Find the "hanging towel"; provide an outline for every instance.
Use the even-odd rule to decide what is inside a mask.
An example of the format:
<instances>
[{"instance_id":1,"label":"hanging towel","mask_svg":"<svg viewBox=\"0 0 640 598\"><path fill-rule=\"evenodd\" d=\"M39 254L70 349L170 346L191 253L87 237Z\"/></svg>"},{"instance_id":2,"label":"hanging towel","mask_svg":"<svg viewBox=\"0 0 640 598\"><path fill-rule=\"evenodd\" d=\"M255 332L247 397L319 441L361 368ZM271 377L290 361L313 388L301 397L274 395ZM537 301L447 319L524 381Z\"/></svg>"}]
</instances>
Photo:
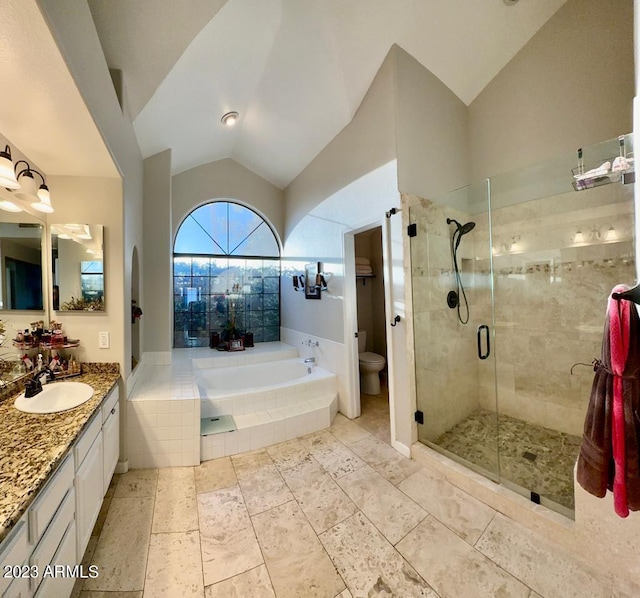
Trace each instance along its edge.
<instances>
[{"instance_id":1,"label":"hanging towel","mask_svg":"<svg viewBox=\"0 0 640 598\"><path fill-rule=\"evenodd\" d=\"M604 497L608 488L614 492L614 505L617 514L623 517L630 511L640 510L640 461L638 449L640 442L640 320L636 306L629 302L609 299L603 339L601 360L597 364L588 407L577 465L577 480L585 490L597 497ZM619 292L627 287L617 287L611 292Z\"/></svg>"},{"instance_id":2,"label":"hanging towel","mask_svg":"<svg viewBox=\"0 0 640 598\"><path fill-rule=\"evenodd\" d=\"M608 313L610 324L610 339L611 365L613 376L612 446L615 467L613 484L614 506L616 513L621 517L627 517L629 513L627 502L625 424L623 397L623 377L629 350L630 310L634 308L628 300L619 301L610 297L608 304ZM628 288L621 286L614 288L612 292L622 292Z\"/></svg>"}]
</instances>

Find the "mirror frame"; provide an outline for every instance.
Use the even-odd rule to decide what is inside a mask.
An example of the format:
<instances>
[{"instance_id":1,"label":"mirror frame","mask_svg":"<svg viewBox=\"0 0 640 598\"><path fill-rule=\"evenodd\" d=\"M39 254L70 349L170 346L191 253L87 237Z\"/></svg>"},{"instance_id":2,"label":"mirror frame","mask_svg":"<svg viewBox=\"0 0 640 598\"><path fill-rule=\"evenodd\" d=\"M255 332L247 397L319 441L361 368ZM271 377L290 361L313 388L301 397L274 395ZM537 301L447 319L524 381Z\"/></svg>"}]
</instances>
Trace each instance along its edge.
<instances>
[{"instance_id":1,"label":"mirror frame","mask_svg":"<svg viewBox=\"0 0 640 598\"><path fill-rule=\"evenodd\" d=\"M49 233L51 264L50 268L51 278L49 285L51 293L51 312L58 312L62 314L80 312L93 312L102 313L106 312L105 291L104 237L105 227L101 224L49 224ZM102 286L99 302L83 299L81 285L77 290L80 297L71 296L69 301L62 302L62 294L58 288L58 298L56 298L56 274L55 270L56 260L54 256L54 237L56 237L55 245L59 247L59 242L69 240L82 246L86 246L100 256L101 260L80 260L80 264L84 261L102 261ZM73 231L77 229L90 232L89 239L79 237ZM60 231L67 231L62 234L68 234L70 238L64 237L60 239ZM59 263L59 254L57 258ZM68 307L71 305L76 307Z\"/></svg>"}]
</instances>

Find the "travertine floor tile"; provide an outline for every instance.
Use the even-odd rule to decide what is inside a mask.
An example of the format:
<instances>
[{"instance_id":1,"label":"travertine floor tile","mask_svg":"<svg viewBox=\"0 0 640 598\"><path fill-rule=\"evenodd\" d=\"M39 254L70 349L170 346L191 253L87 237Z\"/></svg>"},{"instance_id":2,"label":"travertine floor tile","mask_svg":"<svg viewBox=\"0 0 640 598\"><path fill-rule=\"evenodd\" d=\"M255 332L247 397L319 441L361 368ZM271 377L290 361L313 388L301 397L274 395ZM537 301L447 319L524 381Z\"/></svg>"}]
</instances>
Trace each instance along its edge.
<instances>
[{"instance_id":1,"label":"travertine floor tile","mask_svg":"<svg viewBox=\"0 0 640 598\"><path fill-rule=\"evenodd\" d=\"M353 422L390 445L391 441L390 436L390 420L388 396L386 387L381 385L381 396L375 396L360 394L361 410L361 416L353 420Z\"/></svg>"},{"instance_id":2,"label":"travertine floor tile","mask_svg":"<svg viewBox=\"0 0 640 598\"><path fill-rule=\"evenodd\" d=\"M329 432L325 430L299 439L307 448L313 456L322 466L333 479L337 479L352 472L364 467L365 463Z\"/></svg>"},{"instance_id":3,"label":"travertine floor tile","mask_svg":"<svg viewBox=\"0 0 640 598\"><path fill-rule=\"evenodd\" d=\"M197 494L210 492L238 484L234 468L229 457L222 458L204 462L194 468Z\"/></svg>"},{"instance_id":4,"label":"travertine floor tile","mask_svg":"<svg viewBox=\"0 0 640 598\"><path fill-rule=\"evenodd\" d=\"M286 485L279 471L266 451L259 452L232 458L239 482L249 514L253 515L285 503L294 498Z\"/></svg>"},{"instance_id":5,"label":"travertine floor tile","mask_svg":"<svg viewBox=\"0 0 640 598\"><path fill-rule=\"evenodd\" d=\"M454 531L462 538L472 545L476 542L495 514L494 510L448 482L444 477L422 468L397 485L399 488L438 520Z\"/></svg>"},{"instance_id":6,"label":"travertine floor tile","mask_svg":"<svg viewBox=\"0 0 640 598\"><path fill-rule=\"evenodd\" d=\"M334 597L344 589L345 585L295 500L252 517L258 540L264 554L265 562L278 598L295 598Z\"/></svg>"},{"instance_id":7,"label":"travertine floor tile","mask_svg":"<svg viewBox=\"0 0 640 598\"><path fill-rule=\"evenodd\" d=\"M253 473L267 466L273 465L273 461L266 450L262 449L254 452L232 456L231 460L237 476L240 477L242 476L246 478Z\"/></svg>"},{"instance_id":8,"label":"travertine floor tile","mask_svg":"<svg viewBox=\"0 0 640 598\"><path fill-rule=\"evenodd\" d=\"M339 421L337 417L330 429L331 433L339 440L345 444L350 445L363 439L371 435L370 433L346 418L342 417Z\"/></svg>"},{"instance_id":9,"label":"travertine floor tile","mask_svg":"<svg viewBox=\"0 0 640 598\"><path fill-rule=\"evenodd\" d=\"M197 597L202 598L204 593L200 549L199 534L196 530L187 532L152 534L149 549L149 558L145 581L144 596L151 598Z\"/></svg>"},{"instance_id":10,"label":"travertine floor tile","mask_svg":"<svg viewBox=\"0 0 640 598\"><path fill-rule=\"evenodd\" d=\"M345 589L339 594L334 598L354 598L349 590L350 589Z\"/></svg>"},{"instance_id":11,"label":"travertine floor tile","mask_svg":"<svg viewBox=\"0 0 640 598\"><path fill-rule=\"evenodd\" d=\"M263 559L239 486L235 486L208 493L197 495L204 580L205 587L249 570L263 563Z\"/></svg>"},{"instance_id":12,"label":"travertine floor tile","mask_svg":"<svg viewBox=\"0 0 640 598\"><path fill-rule=\"evenodd\" d=\"M406 598L418 596L438 597L428 585L388 542L369 520L360 511L319 536L321 540L353 595L357 597L380 596L396 596Z\"/></svg>"},{"instance_id":13,"label":"travertine floor tile","mask_svg":"<svg viewBox=\"0 0 640 598\"><path fill-rule=\"evenodd\" d=\"M493 598L500 596L511 598L528 598L530 589L472 547L453 532L432 517L425 520L395 546L398 551L436 591L443 598L457 598L469 596L475 598Z\"/></svg>"},{"instance_id":14,"label":"travertine floor tile","mask_svg":"<svg viewBox=\"0 0 640 598\"><path fill-rule=\"evenodd\" d=\"M369 435L369 436L355 443L350 446L351 450L367 463L381 475L395 485L420 469L420 465L416 462L403 456L388 444L376 437Z\"/></svg>"},{"instance_id":15,"label":"travertine floor tile","mask_svg":"<svg viewBox=\"0 0 640 598\"><path fill-rule=\"evenodd\" d=\"M560 596L564 598L605 597L610 598L612 594L610 581L600 575L541 537L498 513L476 545L477 549L512 574L516 576L536 591L544 596Z\"/></svg>"},{"instance_id":16,"label":"travertine floor tile","mask_svg":"<svg viewBox=\"0 0 640 598\"><path fill-rule=\"evenodd\" d=\"M281 472L286 482L316 533L320 533L353 514L357 510L356 506L336 483L322 468L317 462L315 460L305 462L293 468Z\"/></svg>"},{"instance_id":17,"label":"travertine floor tile","mask_svg":"<svg viewBox=\"0 0 640 598\"><path fill-rule=\"evenodd\" d=\"M269 447L266 449L276 466L281 471L296 466L302 463L310 461L311 457L307 449L296 439Z\"/></svg>"},{"instance_id":18,"label":"travertine floor tile","mask_svg":"<svg viewBox=\"0 0 640 598\"><path fill-rule=\"evenodd\" d=\"M423 509L389 482L368 466L339 479L338 483L367 517L384 535L392 544L396 543L428 515Z\"/></svg>"},{"instance_id":19,"label":"travertine floor tile","mask_svg":"<svg viewBox=\"0 0 640 598\"><path fill-rule=\"evenodd\" d=\"M80 594L80 598L143 598L143 591L129 592L113 592L91 591L82 591Z\"/></svg>"},{"instance_id":20,"label":"travertine floor tile","mask_svg":"<svg viewBox=\"0 0 640 598\"><path fill-rule=\"evenodd\" d=\"M150 497L140 498L121 498L113 497L112 502L93 557L93 563L99 567L99 576L94 579L87 579L83 589L90 590L119 591L134 591L143 589L153 511L154 499Z\"/></svg>"},{"instance_id":21,"label":"travertine floor tile","mask_svg":"<svg viewBox=\"0 0 640 598\"><path fill-rule=\"evenodd\" d=\"M184 532L198 529L195 480L193 467L181 467L179 468L164 468L159 471L152 529L152 533Z\"/></svg>"},{"instance_id":22,"label":"travertine floor tile","mask_svg":"<svg viewBox=\"0 0 640 598\"><path fill-rule=\"evenodd\" d=\"M234 577L205 588L205 598L276 598L265 565L261 565L257 567Z\"/></svg>"},{"instance_id":23,"label":"travertine floor tile","mask_svg":"<svg viewBox=\"0 0 640 598\"><path fill-rule=\"evenodd\" d=\"M142 469L138 470L131 470L126 473L121 475L117 483L114 493L114 497L123 498L151 497L155 496L158 473L158 469Z\"/></svg>"}]
</instances>

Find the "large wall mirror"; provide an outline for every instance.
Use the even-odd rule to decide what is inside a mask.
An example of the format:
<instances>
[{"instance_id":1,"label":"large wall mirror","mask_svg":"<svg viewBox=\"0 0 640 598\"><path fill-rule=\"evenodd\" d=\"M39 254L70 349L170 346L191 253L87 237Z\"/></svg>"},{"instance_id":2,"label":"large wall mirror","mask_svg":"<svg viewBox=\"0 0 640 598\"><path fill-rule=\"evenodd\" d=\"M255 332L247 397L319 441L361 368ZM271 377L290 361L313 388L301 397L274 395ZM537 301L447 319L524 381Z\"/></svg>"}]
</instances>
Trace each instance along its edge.
<instances>
[{"instance_id":1,"label":"large wall mirror","mask_svg":"<svg viewBox=\"0 0 640 598\"><path fill-rule=\"evenodd\" d=\"M21 221L7 222L8 218L3 216L0 228L0 310L36 310L40 311L44 310L43 293L43 275L42 256L43 224L27 214L22 213L17 215Z\"/></svg>"},{"instance_id":2,"label":"large wall mirror","mask_svg":"<svg viewBox=\"0 0 640 598\"><path fill-rule=\"evenodd\" d=\"M104 231L102 225L77 224L51 224L52 266L52 310L57 311L105 311L104 290L104 254L103 239Z\"/></svg>"},{"instance_id":3,"label":"large wall mirror","mask_svg":"<svg viewBox=\"0 0 640 598\"><path fill-rule=\"evenodd\" d=\"M43 265L44 227L43 221L25 212L13 213L0 211L0 387L24 375L24 370L19 351L12 345L17 331L28 327L30 321L43 319L44 312L45 269ZM25 314L26 309L36 313Z\"/></svg>"}]
</instances>

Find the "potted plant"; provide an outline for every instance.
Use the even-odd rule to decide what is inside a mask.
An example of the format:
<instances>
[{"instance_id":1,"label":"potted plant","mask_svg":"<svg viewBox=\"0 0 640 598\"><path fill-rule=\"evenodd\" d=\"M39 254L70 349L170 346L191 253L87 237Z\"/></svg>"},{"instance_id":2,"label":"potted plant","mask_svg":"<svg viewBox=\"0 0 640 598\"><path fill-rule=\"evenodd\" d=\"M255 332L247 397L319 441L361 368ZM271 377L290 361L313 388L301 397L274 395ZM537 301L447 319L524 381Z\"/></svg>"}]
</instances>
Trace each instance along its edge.
<instances>
[{"instance_id":1,"label":"potted plant","mask_svg":"<svg viewBox=\"0 0 640 598\"><path fill-rule=\"evenodd\" d=\"M237 283L233 288L234 293L228 294L227 298L228 314L228 319L221 336L222 340L227 343L227 350L233 351L244 350L244 345L242 331L236 326L237 316L238 301L242 297L235 291L239 290L239 286Z\"/></svg>"}]
</instances>

